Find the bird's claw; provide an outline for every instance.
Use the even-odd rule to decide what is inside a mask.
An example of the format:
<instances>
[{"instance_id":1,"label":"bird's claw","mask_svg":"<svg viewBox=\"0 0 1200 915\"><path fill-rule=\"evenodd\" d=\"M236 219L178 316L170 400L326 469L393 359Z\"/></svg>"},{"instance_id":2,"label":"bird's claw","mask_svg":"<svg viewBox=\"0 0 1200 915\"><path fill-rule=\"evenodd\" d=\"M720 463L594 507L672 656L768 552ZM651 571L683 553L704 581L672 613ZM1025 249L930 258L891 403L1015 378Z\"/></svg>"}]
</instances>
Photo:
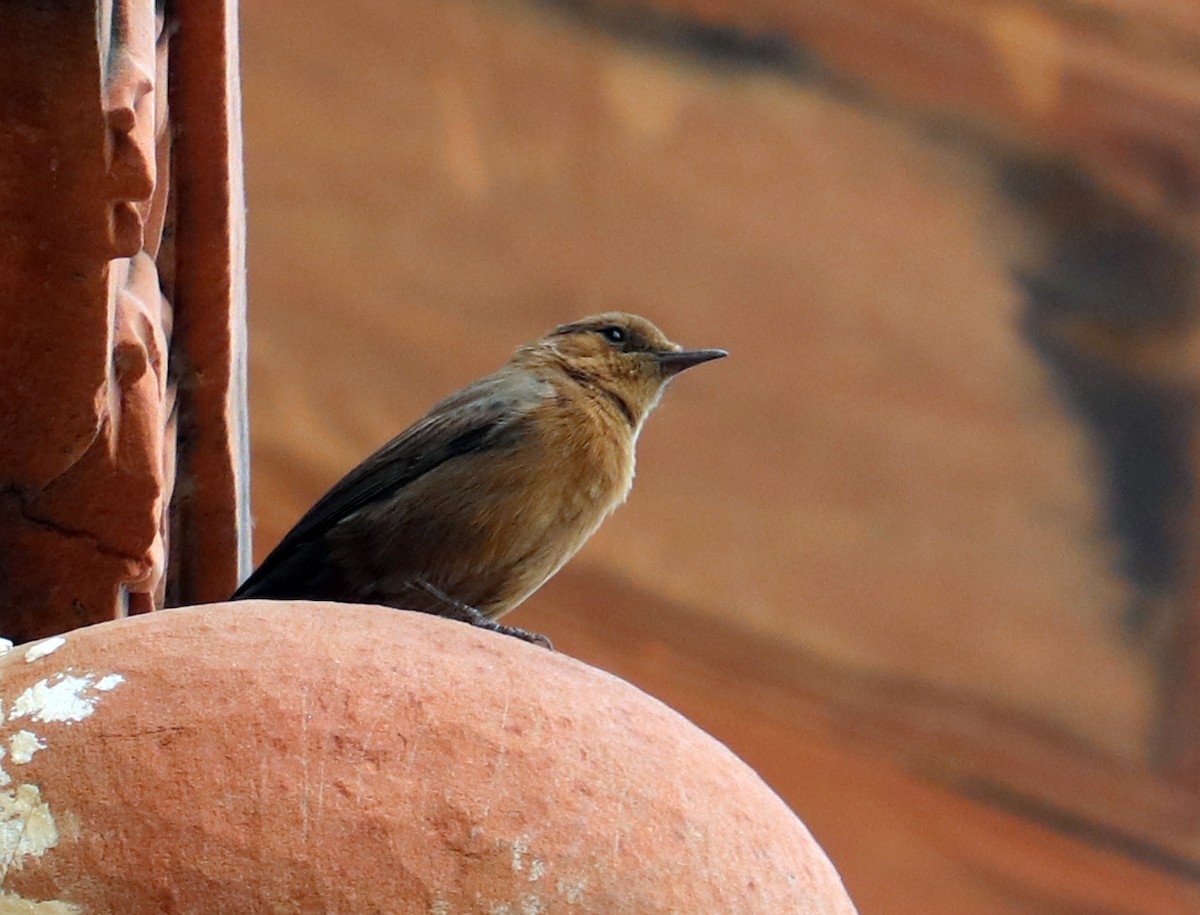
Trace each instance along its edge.
<instances>
[{"instance_id":1,"label":"bird's claw","mask_svg":"<svg viewBox=\"0 0 1200 915\"><path fill-rule=\"evenodd\" d=\"M482 628L519 639L545 648L554 652L554 647L550 639L545 635L528 631L517 627L508 626L485 619L473 624Z\"/></svg>"},{"instance_id":2,"label":"bird's claw","mask_svg":"<svg viewBox=\"0 0 1200 915\"><path fill-rule=\"evenodd\" d=\"M438 600L449 612L445 614L480 628L517 638L553 651L553 645L550 639L542 634L534 633L515 627L506 626L489 619L477 608L456 599L422 578L418 578L410 583Z\"/></svg>"}]
</instances>

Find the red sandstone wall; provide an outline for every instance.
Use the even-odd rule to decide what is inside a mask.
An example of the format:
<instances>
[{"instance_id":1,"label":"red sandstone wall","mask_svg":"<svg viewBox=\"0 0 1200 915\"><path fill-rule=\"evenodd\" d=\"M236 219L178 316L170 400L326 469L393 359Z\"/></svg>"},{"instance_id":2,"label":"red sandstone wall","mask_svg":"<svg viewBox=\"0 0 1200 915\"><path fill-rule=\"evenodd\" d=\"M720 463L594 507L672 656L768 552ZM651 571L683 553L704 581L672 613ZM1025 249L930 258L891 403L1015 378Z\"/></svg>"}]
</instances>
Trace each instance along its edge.
<instances>
[{"instance_id":1,"label":"red sandstone wall","mask_svg":"<svg viewBox=\"0 0 1200 915\"><path fill-rule=\"evenodd\" d=\"M645 430L633 496L571 565L512 620L551 635L559 647L643 684L742 752L814 827L863 912L1186 912L1200 904L1191 876L1200 857L1197 796L1178 782L1197 716L1168 707L1193 608L1195 320L1196 35L1185 5L1101 3L498 3L351 4L294 17L272 3L245 9L254 312L252 357L258 541L263 550L342 472L444 395L558 321L613 305L644 310L680 341L728 347L731 359L674 387Z\"/></svg>"}]
</instances>

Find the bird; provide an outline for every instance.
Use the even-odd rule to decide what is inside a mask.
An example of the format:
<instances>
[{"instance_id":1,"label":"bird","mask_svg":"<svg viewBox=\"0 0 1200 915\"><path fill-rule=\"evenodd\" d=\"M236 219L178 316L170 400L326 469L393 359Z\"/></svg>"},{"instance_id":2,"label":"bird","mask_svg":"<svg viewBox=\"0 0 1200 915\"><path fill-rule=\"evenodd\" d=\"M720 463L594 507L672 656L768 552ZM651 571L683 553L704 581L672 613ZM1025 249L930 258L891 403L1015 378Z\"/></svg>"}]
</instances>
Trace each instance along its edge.
<instances>
[{"instance_id":1,"label":"bird","mask_svg":"<svg viewBox=\"0 0 1200 915\"><path fill-rule=\"evenodd\" d=\"M722 349L684 349L644 317L615 310L559 326L544 337L519 347L504 366L440 401L426 414L351 470L306 512L230 599L298 599L366 603L436 614L552 648L549 638L497 622L555 574L628 496L634 479L636 443L645 421L673 377L690 368L729 355Z\"/></svg>"}]
</instances>

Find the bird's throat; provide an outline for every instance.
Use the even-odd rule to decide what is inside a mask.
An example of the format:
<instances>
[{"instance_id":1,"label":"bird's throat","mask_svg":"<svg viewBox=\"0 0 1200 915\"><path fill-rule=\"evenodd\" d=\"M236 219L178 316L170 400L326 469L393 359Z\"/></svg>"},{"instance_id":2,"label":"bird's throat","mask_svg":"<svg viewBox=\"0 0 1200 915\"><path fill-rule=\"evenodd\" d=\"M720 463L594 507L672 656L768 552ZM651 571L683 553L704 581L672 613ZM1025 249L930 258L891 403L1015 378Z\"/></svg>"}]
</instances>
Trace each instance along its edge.
<instances>
[{"instance_id":1,"label":"bird's throat","mask_svg":"<svg viewBox=\"0 0 1200 915\"><path fill-rule=\"evenodd\" d=\"M633 409L625 398L604 384L594 376L574 366L563 363L562 368L571 379L586 388L598 394L610 402L624 419L635 433L639 427L638 419Z\"/></svg>"}]
</instances>

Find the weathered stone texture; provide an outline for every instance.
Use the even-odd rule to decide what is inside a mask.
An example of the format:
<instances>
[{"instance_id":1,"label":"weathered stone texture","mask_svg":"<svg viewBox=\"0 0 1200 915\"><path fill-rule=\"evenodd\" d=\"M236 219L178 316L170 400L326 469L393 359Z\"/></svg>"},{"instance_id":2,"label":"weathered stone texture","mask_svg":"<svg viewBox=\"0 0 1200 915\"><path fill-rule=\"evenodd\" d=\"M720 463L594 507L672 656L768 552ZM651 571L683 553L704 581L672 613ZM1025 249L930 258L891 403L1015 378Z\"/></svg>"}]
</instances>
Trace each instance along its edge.
<instances>
[{"instance_id":1,"label":"weathered stone texture","mask_svg":"<svg viewBox=\"0 0 1200 915\"><path fill-rule=\"evenodd\" d=\"M10 816L36 841L1 850L12 863L4 889L23 900L71 904L83 911L147 915L160 912L455 913L539 912L544 914L673 915L680 913L851 915L855 911L835 871L806 828L744 762L686 720L625 682L567 657L440 618L385 609L302 602L254 602L174 611L83 629L41 658L54 644L14 650L0 665L0 700L14 712L0 739L18 749L35 745L12 737L22 729L43 746L25 763L16 751L2 766L13 780L0 797L23 798L37 785L40 801ZM41 712L51 703L39 683L72 695L74 720ZM35 826L50 821L57 841L38 844Z\"/></svg>"},{"instance_id":2,"label":"weathered stone texture","mask_svg":"<svg viewBox=\"0 0 1200 915\"><path fill-rule=\"evenodd\" d=\"M96 436L108 371L110 314L103 306L106 288L105 265L113 253L107 230L107 203L99 191L107 183L103 114L97 89L101 82L91 3L76 2L41 8L31 4L6 4L0 8L0 35L6 61L0 73L0 283L0 485L7 490L43 486L78 460Z\"/></svg>"},{"instance_id":3,"label":"weathered stone texture","mask_svg":"<svg viewBox=\"0 0 1200 915\"><path fill-rule=\"evenodd\" d=\"M20 639L62 631L81 624L164 606L169 504L174 488L177 428L175 383L208 370L227 385L234 359L229 350L212 349L207 362L195 360L186 339L172 339L175 315L164 289L174 295L176 247L167 92L169 31L152 1L106 0L100 3L8 4L0 12L0 48L5 52L0 123L6 150L15 150L0 173L0 225L5 235L0 271L0 533L0 633ZM240 169L240 158L228 156L226 136L193 138L191 148L221 169ZM213 495L224 500L209 516L223 516L224 529L237 530L239 495L231 490ZM235 537L227 546L224 577L213 575L213 587L228 590L236 580L239 560ZM221 428L214 425L204 442L230 466L238 460ZM210 296L201 306L215 310L225 323L240 321L224 298ZM226 79L225 59L194 53ZM221 275L240 272L242 262L227 253ZM168 353L174 347L190 358L168 371ZM214 233L206 225L189 236L192 244ZM242 404L236 392L228 401L235 415Z\"/></svg>"},{"instance_id":4,"label":"weathered stone texture","mask_svg":"<svg viewBox=\"0 0 1200 915\"><path fill-rule=\"evenodd\" d=\"M161 597L163 508L169 445L162 436L170 409L166 365L169 309L160 291L154 260L143 251L143 213L165 209L165 187L155 193L155 109L156 39L162 28L151 4L128 3L102 8L98 31L92 4L70 4L39 10L24 4L4 8L3 48L16 54L16 63L5 68L5 78L37 89L29 111L6 111L4 127L28 142L27 154L2 184L13 247L37 253L0 269L7 340L3 368L5 414L0 452L5 548L0 555L0 611L4 632L18 638L64 630L81 623L124 614L129 604L148 606ZM6 97L31 94L13 85Z\"/></svg>"}]
</instances>

